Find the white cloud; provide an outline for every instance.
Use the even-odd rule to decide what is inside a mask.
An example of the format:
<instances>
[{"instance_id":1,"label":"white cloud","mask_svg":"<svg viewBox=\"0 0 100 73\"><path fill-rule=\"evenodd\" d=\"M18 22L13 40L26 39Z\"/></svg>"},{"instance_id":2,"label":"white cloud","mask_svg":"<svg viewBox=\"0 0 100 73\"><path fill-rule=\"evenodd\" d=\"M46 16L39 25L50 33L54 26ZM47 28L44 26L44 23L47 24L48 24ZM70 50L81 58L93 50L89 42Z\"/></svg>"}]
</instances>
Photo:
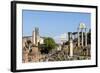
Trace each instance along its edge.
<instances>
[{"instance_id":1,"label":"white cloud","mask_svg":"<svg viewBox=\"0 0 100 73\"><path fill-rule=\"evenodd\" d=\"M61 43L61 44L66 41L68 40L68 36L67 33L64 33L59 35L54 37L55 42L57 43Z\"/></svg>"}]
</instances>

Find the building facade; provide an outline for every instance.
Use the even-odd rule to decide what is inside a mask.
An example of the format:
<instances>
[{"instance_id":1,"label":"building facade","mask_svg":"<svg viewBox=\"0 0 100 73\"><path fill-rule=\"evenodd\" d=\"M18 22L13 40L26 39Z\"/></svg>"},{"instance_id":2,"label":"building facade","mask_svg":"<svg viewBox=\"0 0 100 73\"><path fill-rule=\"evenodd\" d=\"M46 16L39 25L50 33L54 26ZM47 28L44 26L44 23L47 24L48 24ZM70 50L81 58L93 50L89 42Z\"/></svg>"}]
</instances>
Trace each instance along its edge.
<instances>
[{"instance_id":1,"label":"building facade","mask_svg":"<svg viewBox=\"0 0 100 73\"><path fill-rule=\"evenodd\" d=\"M38 46L38 43L43 44L44 42L44 40L41 36L40 38L39 32L39 28L36 27L33 31L32 34L32 36L25 36L22 38L22 42L23 46L25 46L25 42L28 40L30 40L33 45Z\"/></svg>"}]
</instances>

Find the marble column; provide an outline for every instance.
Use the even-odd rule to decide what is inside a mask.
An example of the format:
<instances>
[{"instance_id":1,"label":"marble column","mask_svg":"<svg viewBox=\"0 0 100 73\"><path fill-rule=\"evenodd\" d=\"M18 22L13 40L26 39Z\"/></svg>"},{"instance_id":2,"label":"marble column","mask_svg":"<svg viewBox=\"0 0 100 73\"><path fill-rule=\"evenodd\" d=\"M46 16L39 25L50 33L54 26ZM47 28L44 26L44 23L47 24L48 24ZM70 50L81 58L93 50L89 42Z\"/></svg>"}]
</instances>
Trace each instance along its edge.
<instances>
[{"instance_id":1,"label":"marble column","mask_svg":"<svg viewBox=\"0 0 100 73\"><path fill-rule=\"evenodd\" d=\"M32 41L34 45L36 44L35 41L35 31L33 31L32 34Z\"/></svg>"},{"instance_id":2,"label":"marble column","mask_svg":"<svg viewBox=\"0 0 100 73\"><path fill-rule=\"evenodd\" d=\"M81 42L83 47L83 41L84 43L83 39L84 40L83 32L83 28L82 31L81 30L82 34L81 38L82 36L82 41Z\"/></svg>"},{"instance_id":3,"label":"marble column","mask_svg":"<svg viewBox=\"0 0 100 73\"><path fill-rule=\"evenodd\" d=\"M70 32L68 32L68 41L70 41Z\"/></svg>"},{"instance_id":4,"label":"marble column","mask_svg":"<svg viewBox=\"0 0 100 73\"><path fill-rule=\"evenodd\" d=\"M71 38L70 43L70 57L74 56L73 55L73 40Z\"/></svg>"},{"instance_id":5,"label":"marble column","mask_svg":"<svg viewBox=\"0 0 100 73\"><path fill-rule=\"evenodd\" d=\"M87 46L87 36L86 27L85 30L85 46Z\"/></svg>"},{"instance_id":6,"label":"marble column","mask_svg":"<svg viewBox=\"0 0 100 73\"><path fill-rule=\"evenodd\" d=\"M70 57L73 57L73 44L72 33L70 33Z\"/></svg>"},{"instance_id":7,"label":"marble column","mask_svg":"<svg viewBox=\"0 0 100 73\"><path fill-rule=\"evenodd\" d=\"M80 45L80 33L78 28L78 37L77 35L78 41L78 48Z\"/></svg>"}]
</instances>

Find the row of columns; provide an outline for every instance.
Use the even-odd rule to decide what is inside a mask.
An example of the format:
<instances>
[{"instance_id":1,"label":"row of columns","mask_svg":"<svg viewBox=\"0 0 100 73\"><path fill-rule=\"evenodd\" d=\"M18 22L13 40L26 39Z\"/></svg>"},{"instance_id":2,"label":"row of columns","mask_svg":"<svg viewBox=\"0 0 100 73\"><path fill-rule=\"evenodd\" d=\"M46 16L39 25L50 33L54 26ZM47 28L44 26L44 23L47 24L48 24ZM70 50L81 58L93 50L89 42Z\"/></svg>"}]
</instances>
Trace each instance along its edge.
<instances>
[{"instance_id":1,"label":"row of columns","mask_svg":"<svg viewBox=\"0 0 100 73\"><path fill-rule=\"evenodd\" d=\"M77 34L78 42L78 47L83 46L81 47L86 46L87 46L87 36L86 27L85 29L81 29L81 39L80 37L80 29L78 29L78 34L77 32L78 36ZM69 39L70 45L70 49L69 53L71 54L69 54L71 58L73 55L73 50L74 46L73 48L73 42L72 33L71 32L68 34L69 38L68 36ZM84 40L84 31L82 30L85 30L85 41ZM85 42L85 46L84 43L84 41ZM75 35L74 34L74 36L75 36ZM81 40L81 43L80 41ZM80 44L81 44L81 45L80 46Z\"/></svg>"},{"instance_id":2,"label":"row of columns","mask_svg":"<svg viewBox=\"0 0 100 73\"><path fill-rule=\"evenodd\" d=\"M87 35L86 28L84 29L81 29L81 34L82 32L81 37L81 39L80 38L80 29L78 27L78 47L80 47L80 43L81 43L82 48L84 46L84 42L85 42L85 47L86 45L87 47ZM84 30L85 30L85 41L84 40L84 35L82 34L84 34ZM79 41L81 40L82 41L81 42Z\"/></svg>"}]
</instances>

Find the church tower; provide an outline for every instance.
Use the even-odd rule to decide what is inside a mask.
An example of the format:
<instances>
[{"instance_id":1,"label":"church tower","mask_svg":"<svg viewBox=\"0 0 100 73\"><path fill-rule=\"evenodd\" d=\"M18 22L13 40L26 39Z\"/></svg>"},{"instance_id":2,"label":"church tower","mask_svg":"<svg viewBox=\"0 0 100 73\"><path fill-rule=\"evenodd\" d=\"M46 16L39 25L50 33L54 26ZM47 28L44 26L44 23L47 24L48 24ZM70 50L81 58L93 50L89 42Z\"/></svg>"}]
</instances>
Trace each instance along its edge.
<instances>
[{"instance_id":1,"label":"church tower","mask_svg":"<svg viewBox=\"0 0 100 73\"><path fill-rule=\"evenodd\" d=\"M39 28L35 27L35 30L33 30L32 35L32 41L34 45L38 46L39 38Z\"/></svg>"}]
</instances>

